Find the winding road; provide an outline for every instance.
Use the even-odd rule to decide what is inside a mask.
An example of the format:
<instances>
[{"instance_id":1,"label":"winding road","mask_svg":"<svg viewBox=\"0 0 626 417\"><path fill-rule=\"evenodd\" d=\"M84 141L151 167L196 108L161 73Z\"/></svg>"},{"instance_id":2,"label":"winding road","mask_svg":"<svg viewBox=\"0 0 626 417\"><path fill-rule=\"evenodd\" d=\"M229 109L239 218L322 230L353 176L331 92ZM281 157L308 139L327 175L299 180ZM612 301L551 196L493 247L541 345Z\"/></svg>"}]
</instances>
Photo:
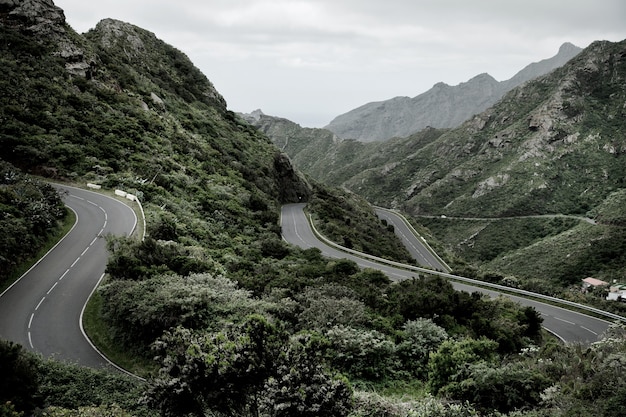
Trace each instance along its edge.
<instances>
[{"instance_id":1,"label":"winding road","mask_svg":"<svg viewBox=\"0 0 626 417\"><path fill-rule=\"evenodd\" d=\"M473 292L479 291L494 297L504 295L525 306L532 306L543 316L543 327L565 342L581 343L585 344L597 341L599 336L612 324L608 321L535 300L508 294L460 282L452 281L454 288L460 291ZM288 242L305 249L315 247L321 250L322 255L333 258L343 258L355 261L360 267L377 269L383 272L393 281L408 279L417 276L419 272L396 266L364 254L359 254L354 251L347 252L320 240L314 232L304 212L305 204L291 204L282 207L281 220L283 238ZM403 222L400 217L389 212L384 218L399 229ZM408 232L404 233L409 241L402 240L410 246L416 246L419 240L414 234L411 238ZM454 279L460 278L446 272L436 271L427 272ZM422 256L425 249L415 249Z\"/></svg>"},{"instance_id":2,"label":"winding road","mask_svg":"<svg viewBox=\"0 0 626 417\"><path fill-rule=\"evenodd\" d=\"M442 259L437 256L434 252L430 250L425 241L418 237L417 232L395 212L382 208L375 208L375 212L379 218L394 226L394 232L403 243L409 252L417 262L420 265L433 270L449 272L451 270Z\"/></svg>"},{"instance_id":3,"label":"winding road","mask_svg":"<svg viewBox=\"0 0 626 417\"><path fill-rule=\"evenodd\" d=\"M76 214L77 221L71 231L32 268L0 295L0 338L18 343L44 356L95 368L117 368L90 343L82 327L82 316L87 301L103 277L107 260L106 235L130 235L137 226L137 217L131 208L118 200L98 193L62 185L54 185L62 194L64 203ZM304 212L304 203L283 206L281 220L283 237L288 242L303 248L317 247L326 257L351 259L361 267L381 270L393 281L409 279L419 273L357 252L347 253L331 244L322 242L313 231ZM611 324L607 321L541 302L511 295L505 295L524 305L530 305L540 312L544 320L543 326L566 342L592 343ZM451 278L459 278L444 272L450 270L439 258L432 254L398 216L391 212L378 210L378 215L394 225L395 231L420 263L438 271L427 271ZM495 297L503 293L453 281L454 288L469 292L479 291Z\"/></svg>"},{"instance_id":4,"label":"winding road","mask_svg":"<svg viewBox=\"0 0 626 417\"><path fill-rule=\"evenodd\" d=\"M31 350L53 358L95 368L114 367L91 343L84 332L82 325L82 315L87 301L104 275L108 256L105 235L130 235L136 227L137 218L133 210L122 202L98 193L62 185L54 185L60 192L64 202L76 215L76 223L70 232L34 266L9 288L0 295L0 338L18 343Z\"/></svg>"}]
</instances>

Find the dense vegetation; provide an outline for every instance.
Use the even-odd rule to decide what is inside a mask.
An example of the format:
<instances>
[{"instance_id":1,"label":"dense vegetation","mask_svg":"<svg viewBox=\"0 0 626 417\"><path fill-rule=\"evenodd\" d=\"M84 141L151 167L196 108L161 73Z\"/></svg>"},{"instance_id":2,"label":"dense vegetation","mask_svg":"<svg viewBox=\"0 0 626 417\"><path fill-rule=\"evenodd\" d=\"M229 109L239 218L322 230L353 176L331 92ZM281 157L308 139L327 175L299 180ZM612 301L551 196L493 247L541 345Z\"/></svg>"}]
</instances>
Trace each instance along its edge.
<instances>
[{"instance_id":1,"label":"dense vegetation","mask_svg":"<svg viewBox=\"0 0 626 417\"><path fill-rule=\"evenodd\" d=\"M56 235L66 214L65 209L58 194L50 185L26 175L10 164L0 160L0 292L21 265L35 255L47 242L48 238Z\"/></svg>"},{"instance_id":2,"label":"dense vegetation","mask_svg":"<svg viewBox=\"0 0 626 417\"><path fill-rule=\"evenodd\" d=\"M414 263L413 259L401 242L392 232L394 227L378 220L371 207L366 201L355 194L341 189L328 189L319 187L307 207L312 214L314 224L317 230L328 239L345 247L376 256L408 264Z\"/></svg>"},{"instance_id":3,"label":"dense vegetation","mask_svg":"<svg viewBox=\"0 0 626 417\"><path fill-rule=\"evenodd\" d=\"M359 269L353 261L324 259L318 250L292 248L281 239L278 222L280 204L311 200L311 213L330 237L343 236L342 244L402 260L407 256L392 243L393 231L381 224L355 195L327 189L306 180L267 138L228 110L222 97L182 53L158 40L153 34L124 23L107 20L82 37L63 24L49 37L30 32L41 26L21 25L1 14L0 62L5 70L0 80L4 93L0 98L0 158L25 171L61 180L90 181L131 190L141 199L147 216L147 239L109 238L108 276L98 293L100 319L109 340L127 354L155 364L145 368L146 384L124 376L88 370L39 358L10 343L0 342L0 415L101 416L151 415L178 416L464 416L508 413L512 415L575 415L583 406L605 416L625 395L620 375L625 347L621 329L614 330L614 338L588 348L557 346L544 338L538 313L508 301L455 291L447 280L423 274L395 285L381 272ZM44 185L36 188L53 209L61 206ZM82 52L67 59L57 49L69 43ZM89 65L84 75L71 72L83 60ZM36 215L23 217L27 228L38 223ZM603 380L611 380L611 395L601 390ZM424 140L435 140L439 135L433 131ZM11 204L1 207L11 216Z\"/></svg>"}]
</instances>

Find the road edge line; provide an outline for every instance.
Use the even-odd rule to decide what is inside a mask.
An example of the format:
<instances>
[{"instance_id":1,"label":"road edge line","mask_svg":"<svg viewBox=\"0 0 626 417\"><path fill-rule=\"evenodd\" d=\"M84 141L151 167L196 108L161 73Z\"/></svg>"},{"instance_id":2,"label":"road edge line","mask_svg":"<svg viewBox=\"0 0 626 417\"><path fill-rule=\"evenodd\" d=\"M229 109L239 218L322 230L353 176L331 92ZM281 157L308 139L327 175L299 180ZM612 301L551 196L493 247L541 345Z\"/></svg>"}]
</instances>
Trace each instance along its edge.
<instances>
[{"instance_id":1,"label":"road edge line","mask_svg":"<svg viewBox=\"0 0 626 417\"><path fill-rule=\"evenodd\" d=\"M75 210L65 204L63 205L73 212L75 216L75 220L74 224L66 234L51 248L25 272L0 294L0 298L19 282L37 266L54 250L60 245L75 228L78 223L78 215Z\"/></svg>"}]
</instances>

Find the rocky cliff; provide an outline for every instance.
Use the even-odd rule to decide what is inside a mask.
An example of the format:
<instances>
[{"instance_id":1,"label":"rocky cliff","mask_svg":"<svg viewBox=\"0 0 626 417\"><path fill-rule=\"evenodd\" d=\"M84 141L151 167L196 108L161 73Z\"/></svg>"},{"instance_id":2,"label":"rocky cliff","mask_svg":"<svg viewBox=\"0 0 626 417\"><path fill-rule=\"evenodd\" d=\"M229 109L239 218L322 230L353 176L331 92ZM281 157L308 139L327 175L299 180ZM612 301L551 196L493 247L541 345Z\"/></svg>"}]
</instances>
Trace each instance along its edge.
<instances>
[{"instance_id":1,"label":"rocky cliff","mask_svg":"<svg viewBox=\"0 0 626 417\"><path fill-rule=\"evenodd\" d=\"M97 60L95 55L81 37L74 32L66 23L64 12L50 0L0 0L0 23L5 27L19 31L44 45L52 45L52 55L59 57L64 61L66 69L70 74L90 77Z\"/></svg>"},{"instance_id":2,"label":"rocky cliff","mask_svg":"<svg viewBox=\"0 0 626 417\"><path fill-rule=\"evenodd\" d=\"M337 117L326 127L340 137L348 139L355 139L366 142L386 140L392 137L406 137L428 126L438 128L449 128L458 126L473 115L483 111L497 102L505 93L529 80L545 74L563 65L582 50L570 43L562 45L557 55L551 58L529 65L508 80L499 82L487 74L481 74L464 83L454 86L450 86L444 83L438 83L426 92L415 97L398 97L385 101L369 103Z\"/></svg>"}]
</instances>

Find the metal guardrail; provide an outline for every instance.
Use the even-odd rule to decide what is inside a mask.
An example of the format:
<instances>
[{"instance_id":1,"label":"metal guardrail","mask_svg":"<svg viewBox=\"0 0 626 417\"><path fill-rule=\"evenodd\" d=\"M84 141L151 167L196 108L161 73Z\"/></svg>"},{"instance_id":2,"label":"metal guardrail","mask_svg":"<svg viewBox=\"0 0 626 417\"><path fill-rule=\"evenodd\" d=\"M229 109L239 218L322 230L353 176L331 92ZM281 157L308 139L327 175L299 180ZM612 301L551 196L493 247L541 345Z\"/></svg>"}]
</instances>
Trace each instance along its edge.
<instances>
[{"instance_id":1,"label":"metal guardrail","mask_svg":"<svg viewBox=\"0 0 626 417\"><path fill-rule=\"evenodd\" d=\"M611 319L626 322L626 317L599 309L570 301L529 291L487 282L448 273L400 263L353 250L342 246L330 240L324 236L316 229L311 217L308 213L306 216L313 231L318 238L328 245L344 252L367 259L392 266L407 270L431 274L478 286L490 288L500 292L511 293L525 297L539 299L593 313Z\"/></svg>"},{"instance_id":2,"label":"metal guardrail","mask_svg":"<svg viewBox=\"0 0 626 417\"><path fill-rule=\"evenodd\" d=\"M398 212L394 210L381 207L375 205L375 209L376 209L388 212L400 218L414 236L418 238L422 243L429 251L447 270L449 273L452 269L434 250L422 236L418 233L405 216Z\"/></svg>"}]
</instances>

